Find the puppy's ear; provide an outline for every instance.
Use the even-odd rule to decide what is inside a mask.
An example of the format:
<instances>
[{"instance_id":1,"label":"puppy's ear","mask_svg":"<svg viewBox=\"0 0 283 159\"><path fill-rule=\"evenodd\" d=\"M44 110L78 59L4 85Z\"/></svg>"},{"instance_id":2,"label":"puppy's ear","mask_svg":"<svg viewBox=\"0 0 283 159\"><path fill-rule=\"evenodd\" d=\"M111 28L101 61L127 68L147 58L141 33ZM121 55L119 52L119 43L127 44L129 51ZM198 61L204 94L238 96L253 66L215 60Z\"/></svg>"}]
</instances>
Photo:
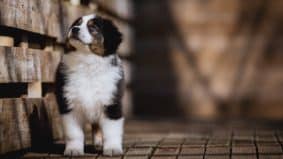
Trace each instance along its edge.
<instances>
[{"instance_id":1,"label":"puppy's ear","mask_svg":"<svg viewBox=\"0 0 283 159\"><path fill-rule=\"evenodd\" d=\"M107 55L115 53L119 46L122 40L122 35L118 30L118 29L110 20L102 18L96 18L95 22L97 26L98 26L101 31L103 35L104 41L103 43L104 47L104 55Z\"/></svg>"}]
</instances>

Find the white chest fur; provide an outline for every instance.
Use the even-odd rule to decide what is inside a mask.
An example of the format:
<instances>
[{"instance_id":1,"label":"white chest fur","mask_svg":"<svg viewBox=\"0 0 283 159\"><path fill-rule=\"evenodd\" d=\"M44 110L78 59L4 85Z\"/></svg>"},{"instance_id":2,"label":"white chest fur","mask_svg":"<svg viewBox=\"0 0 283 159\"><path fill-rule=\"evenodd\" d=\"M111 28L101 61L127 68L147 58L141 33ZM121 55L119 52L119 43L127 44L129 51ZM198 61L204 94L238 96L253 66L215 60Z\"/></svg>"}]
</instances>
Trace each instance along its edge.
<instances>
[{"instance_id":1,"label":"white chest fur","mask_svg":"<svg viewBox=\"0 0 283 159\"><path fill-rule=\"evenodd\" d=\"M121 65L119 64L115 66L111 62L116 55L113 55L109 57L102 57L92 54L86 54L75 52L63 56L63 61L65 68L65 73L67 77L66 81L66 85L64 87L64 93L68 103L70 107L74 113L83 113L82 116L84 116L89 120L96 120L101 115L102 107L112 104L113 97L117 90L117 85L118 81L122 78L121 69Z\"/></svg>"}]
</instances>

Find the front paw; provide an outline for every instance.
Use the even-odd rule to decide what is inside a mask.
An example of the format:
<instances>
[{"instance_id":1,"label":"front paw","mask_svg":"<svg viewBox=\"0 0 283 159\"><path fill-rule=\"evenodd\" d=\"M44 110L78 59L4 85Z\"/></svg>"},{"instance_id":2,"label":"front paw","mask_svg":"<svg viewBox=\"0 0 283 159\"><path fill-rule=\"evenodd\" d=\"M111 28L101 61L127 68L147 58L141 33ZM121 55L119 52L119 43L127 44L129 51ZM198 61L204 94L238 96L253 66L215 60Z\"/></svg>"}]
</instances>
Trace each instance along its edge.
<instances>
[{"instance_id":1,"label":"front paw","mask_svg":"<svg viewBox=\"0 0 283 159\"><path fill-rule=\"evenodd\" d=\"M106 145L103 149L103 155L109 156L113 156L122 155L123 154L123 150L121 146L117 147L106 147Z\"/></svg>"},{"instance_id":2,"label":"front paw","mask_svg":"<svg viewBox=\"0 0 283 159\"><path fill-rule=\"evenodd\" d=\"M84 151L83 148L72 146L68 146L70 147L66 147L64 153L65 156L80 156L84 155Z\"/></svg>"}]
</instances>

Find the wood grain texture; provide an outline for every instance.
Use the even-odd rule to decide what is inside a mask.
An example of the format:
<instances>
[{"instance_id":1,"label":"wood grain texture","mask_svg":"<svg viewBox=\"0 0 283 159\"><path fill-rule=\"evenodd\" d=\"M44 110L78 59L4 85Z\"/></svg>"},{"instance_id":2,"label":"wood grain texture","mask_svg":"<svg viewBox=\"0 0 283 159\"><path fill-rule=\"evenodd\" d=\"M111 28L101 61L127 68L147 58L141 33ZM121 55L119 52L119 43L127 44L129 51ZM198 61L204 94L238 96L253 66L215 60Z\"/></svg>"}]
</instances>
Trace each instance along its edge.
<instances>
[{"instance_id":1,"label":"wood grain texture","mask_svg":"<svg viewBox=\"0 0 283 159\"><path fill-rule=\"evenodd\" d=\"M131 1L129 0L118 0L120 1L112 0L106 0L108 1L100 0L95 0L99 7L97 7L102 9L100 10L102 10L109 13L107 14L111 14L119 19L124 20L131 20L133 17L133 6Z\"/></svg>"},{"instance_id":2,"label":"wood grain texture","mask_svg":"<svg viewBox=\"0 0 283 159\"><path fill-rule=\"evenodd\" d=\"M0 83L17 82L31 82L36 81L49 82L53 82L56 69L60 59L60 52L55 51L53 52L45 52L41 50L31 49L27 49L16 47L0 47Z\"/></svg>"},{"instance_id":3,"label":"wood grain texture","mask_svg":"<svg viewBox=\"0 0 283 159\"><path fill-rule=\"evenodd\" d=\"M61 122L58 121L59 113L57 109L56 103L52 102L49 97L45 99L37 98L22 98L4 99L0 99L0 137L0 154L3 153L19 150L31 147L31 146L37 149L45 148L49 146L52 142L54 136L58 137L58 132L62 129L57 125ZM57 128L57 130L54 129Z\"/></svg>"},{"instance_id":4,"label":"wood grain texture","mask_svg":"<svg viewBox=\"0 0 283 159\"><path fill-rule=\"evenodd\" d=\"M61 122L61 118L57 105L55 94L51 92L52 93L48 93L43 97L43 101L44 105L46 108L48 119L50 119L49 122L51 126L53 140L55 141L64 139L62 126Z\"/></svg>"},{"instance_id":5,"label":"wood grain texture","mask_svg":"<svg viewBox=\"0 0 283 159\"><path fill-rule=\"evenodd\" d=\"M14 41L13 37L5 36L0 36L0 46L13 46L14 45Z\"/></svg>"},{"instance_id":6,"label":"wood grain texture","mask_svg":"<svg viewBox=\"0 0 283 159\"><path fill-rule=\"evenodd\" d=\"M58 0L31 0L27 1L21 0L0 0L0 25L2 25L21 29L38 33L43 34L54 37L61 37L60 22L60 18L59 11L60 5Z\"/></svg>"},{"instance_id":7,"label":"wood grain texture","mask_svg":"<svg viewBox=\"0 0 283 159\"><path fill-rule=\"evenodd\" d=\"M36 82L29 83L28 86L28 97L31 98L41 98L42 94L42 85L41 87L42 83L39 81L34 81Z\"/></svg>"},{"instance_id":8,"label":"wood grain texture","mask_svg":"<svg viewBox=\"0 0 283 159\"><path fill-rule=\"evenodd\" d=\"M0 3L0 25L21 29L41 34L48 36L57 38L58 42L64 42L66 33L69 27L75 20L81 16L89 14L96 12L96 8L94 8L78 5L73 5L70 3L57 0L32 0L28 1L16 0L12 1L6 0L2 0ZM120 48L120 52L125 53L129 53L130 49L130 45L132 33L131 28L127 24L119 23L119 29L123 32L125 39ZM127 11L120 10L119 12L117 9L121 7L128 8L129 2L123 1L122 5L117 5L121 3L115 3L111 1L111 3L101 3L101 5L109 7L112 6L111 10L112 9L116 9L119 14L124 17L129 17Z\"/></svg>"},{"instance_id":9,"label":"wood grain texture","mask_svg":"<svg viewBox=\"0 0 283 159\"><path fill-rule=\"evenodd\" d=\"M29 147L31 145L30 136L30 132L28 124L28 118L24 117L25 113L32 111L28 108L31 108L26 102L24 106L24 101L20 100L7 99L3 100L3 98L0 102L0 110L1 115L0 126L1 127L0 132L0 137L1 141L0 145L0 153L3 153L8 152L12 150L17 150ZM38 105L38 101L34 101L34 105Z\"/></svg>"}]
</instances>

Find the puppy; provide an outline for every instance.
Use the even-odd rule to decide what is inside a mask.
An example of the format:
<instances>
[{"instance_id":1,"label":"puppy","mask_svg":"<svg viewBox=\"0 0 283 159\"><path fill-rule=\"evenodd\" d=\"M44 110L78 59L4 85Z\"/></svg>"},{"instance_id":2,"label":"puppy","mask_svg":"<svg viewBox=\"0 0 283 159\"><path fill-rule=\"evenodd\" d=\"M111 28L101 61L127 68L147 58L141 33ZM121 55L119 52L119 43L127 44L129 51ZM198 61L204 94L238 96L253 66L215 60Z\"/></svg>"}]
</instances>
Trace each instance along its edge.
<instances>
[{"instance_id":1,"label":"puppy","mask_svg":"<svg viewBox=\"0 0 283 159\"><path fill-rule=\"evenodd\" d=\"M75 156L84 154L84 139L83 126L87 123L91 123L95 129L93 133L94 137L94 142L96 146L103 146L103 155L122 155L122 147L123 125L124 120L122 116L121 104L123 76L123 71L121 61L116 52L118 47L121 42L121 34L116 27L111 21L93 14L81 17L72 24L68 32L67 40L74 50L64 54L58 68L56 78L56 95L62 119L65 136L66 145L64 154ZM97 134L101 129L101 135Z\"/></svg>"}]
</instances>

